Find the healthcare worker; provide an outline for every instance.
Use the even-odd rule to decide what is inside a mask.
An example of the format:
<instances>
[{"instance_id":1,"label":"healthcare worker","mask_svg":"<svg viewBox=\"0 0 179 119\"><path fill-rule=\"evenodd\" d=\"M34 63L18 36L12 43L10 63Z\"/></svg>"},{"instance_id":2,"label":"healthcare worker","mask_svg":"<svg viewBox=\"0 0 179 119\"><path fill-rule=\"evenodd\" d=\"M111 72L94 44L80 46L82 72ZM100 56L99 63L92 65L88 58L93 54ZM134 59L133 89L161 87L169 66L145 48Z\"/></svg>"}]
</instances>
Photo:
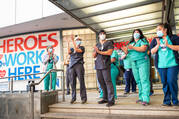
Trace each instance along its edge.
<instances>
[{"instance_id":1,"label":"healthcare worker","mask_svg":"<svg viewBox=\"0 0 179 119\"><path fill-rule=\"evenodd\" d=\"M119 61L118 52L115 50L113 50L113 52L111 56L111 78L114 90L114 96L116 100L117 98L116 84L116 80L119 74L119 67L118 69L119 65ZM101 91L100 94L101 97L103 97L103 91Z\"/></svg>"},{"instance_id":2,"label":"healthcare worker","mask_svg":"<svg viewBox=\"0 0 179 119\"><path fill-rule=\"evenodd\" d=\"M172 32L172 31L169 25L165 23L166 24L159 24L157 27L157 37L153 39L150 46L151 52L153 54L155 54L155 65L158 70L159 74L161 78L161 81L163 85L163 87L164 97L162 106L171 106L171 104L172 102L174 106L179 106L178 97L178 86L177 79L178 81L179 61L179 55L177 51L179 51L179 38L177 35L173 35Z\"/></svg>"},{"instance_id":3,"label":"healthcare worker","mask_svg":"<svg viewBox=\"0 0 179 119\"><path fill-rule=\"evenodd\" d=\"M42 61L45 67L44 66L44 71L47 72L51 69L56 69L56 64L58 60L57 56L54 54L54 51L53 46L48 46L47 48L47 52L44 56L43 60ZM47 91L49 91L50 78L50 74L49 74L45 77L44 82L44 89ZM56 72L52 72L51 75L52 75L51 79L52 77L52 89L55 90L56 86L56 80L57 74Z\"/></svg>"},{"instance_id":4,"label":"healthcare worker","mask_svg":"<svg viewBox=\"0 0 179 119\"><path fill-rule=\"evenodd\" d=\"M135 93L136 93L136 84L132 71L132 65L130 59L130 52L127 54L126 55L124 51L123 53L123 47L121 47L122 52L121 55L120 59L123 60L124 64L124 70L125 68L124 77L123 75L125 82L125 90L124 94L126 94L130 93L130 87L132 87L132 92Z\"/></svg>"},{"instance_id":5,"label":"healthcare worker","mask_svg":"<svg viewBox=\"0 0 179 119\"><path fill-rule=\"evenodd\" d=\"M67 90L66 95L69 95L70 93L70 85L69 87L70 83L70 75L69 71L70 71L69 65L70 55L67 55L65 61L64 60L64 65L66 65L66 84Z\"/></svg>"},{"instance_id":6,"label":"healthcare worker","mask_svg":"<svg viewBox=\"0 0 179 119\"><path fill-rule=\"evenodd\" d=\"M72 34L71 39L73 46L73 48L70 48L69 43L70 43L68 39L68 52L70 55L70 64L69 62L70 74L71 85L72 93L72 98L70 103L73 104L76 100L76 78L78 78L80 85L80 93L82 104L86 103L87 99L86 88L85 84L84 77L85 72L83 64L84 64L84 61L83 56L85 52L85 50L84 46L81 46L81 42L82 42L80 38L77 36L74 38Z\"/></svg>"},{"instance_id":7,"label":"healthcare worker","mask_svg":"<svg viewBox=\"0 0 179 119\"><path fill-rule=\"evenodd\" d=\"M113 50L113 52L111 56L111 78L114 90L114 96L116 100L117 98L116 83L117 77L118 79L119 71L119 59L118 52L115 50Z\"/></svg>"},{"instance_id":8,"label":"healthcare worker","mask_svg":"<svg viewBox=\"0 0 179 119\"><path fill-rule=\"evenodd\" d=\"M97 74L98 80L100 84L103 91L103 99L98 102L100 104L108 103L105 105L108 107L115 105L114 94L114 90L111 78L111 59L110 57L113 51L114 47L111 41L107 41L106 38L106 32L103 30L102 29L99 33L99 43L96 44L96 46L94 46L94 50L93 55L95 59L96 57L95 64L95 68L97 72Z\"/></svg>"},{"instance_id":9,"label":"healthcare worker","mask_svg":"<svg viewBox=\"0 0 179 119\"><path fill-rule=\"evenodd\" d=\"M129 44L127 48L125 47L123 48L126 54L128 50L130 56L130 60L132 64L132 71L136 82L139 90L139 100L136 101L136 103L140 103L145 106L148 105L149 105L150 98L149 93L150 95L150 83L149 79L150 71L150 61L147 52L149 44L145 37L140 29L136 29L133 31L132 38L132 39Z\"/></svg>"}]
</instances>

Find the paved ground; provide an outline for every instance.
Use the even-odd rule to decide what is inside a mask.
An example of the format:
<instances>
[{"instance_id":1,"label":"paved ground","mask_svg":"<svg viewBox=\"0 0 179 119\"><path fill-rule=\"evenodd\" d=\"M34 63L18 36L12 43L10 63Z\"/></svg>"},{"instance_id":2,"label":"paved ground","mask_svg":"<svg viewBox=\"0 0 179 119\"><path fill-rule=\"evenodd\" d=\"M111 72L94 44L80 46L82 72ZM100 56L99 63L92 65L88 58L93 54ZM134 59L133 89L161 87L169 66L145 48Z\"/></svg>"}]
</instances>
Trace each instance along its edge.
<instances>
[{"instance_id":1,"label":"paved ground","mask_svg":"<svg viewBox=\"0 0 179 119\"><path fill-rule=\"evenodd\" d=\"M144 106L140 104L136 104L136 100L138 99L138 95L137 93L133 93L126 95L122 94L124 93L122 89L118 89L117 96L118 94L118 98L116 101L116 105L115 105L111 107L110 108L105 106L105 104L97 104L97 101L100 100L98 91L96 90L87 90L87 92L88 100L86 104L81 104L80 96L79 95L79 91L77 91L77 100L75 104L70 104L71 96L71 95L66 96L66 101L62 103L62 97L60 93L59 96L59 103L50 106L50 112L46 114L42 115L42 117L46 117L57 118L57 117L67 119L132 119L179 119L179 107L174 106L170 107L167 107L161 106L163 98L163 93L161 89L162 88L156 88L155 93L151 97L150 105L148 106Z\"/></svg>"},{"instance_id":2,"label":"paved ground","mask_svg":"<svg viewBox=\"0 0 179 119\"><path fill-rule=\"evenodd\" d=\"M144 106L140 104L136 104L136 100L138 100L138 94L136 93L131 93L126 95L122 94L125 92L121 91L118 91L117 94L118 97L116 101L116 105L113 107L117 107L117 106L121 107L121 106L125 108L134 108L138 107L136 108L144 107ZM160 90L155 90L153 95L151 96L150 105L146 107L150 108L155 107L162 108L160 107L164 108L166 107L161 106L161 105L163 101L163 92L160 88ZM87 95L88 99L87 104L97 104L97 101L100 100L98 91L96 90L87 90ZM71 95L66 95L66 99L65 104L70 103L71 97ZM77 99L76 104L80 104L81 102L81 100L79 95L79 91L77 91ZM179 109L179 107L167 107L169 110L169 108L172 109ZM61 96L59 96L59 100L61 103Z\"/></svg>"}]
</instances>

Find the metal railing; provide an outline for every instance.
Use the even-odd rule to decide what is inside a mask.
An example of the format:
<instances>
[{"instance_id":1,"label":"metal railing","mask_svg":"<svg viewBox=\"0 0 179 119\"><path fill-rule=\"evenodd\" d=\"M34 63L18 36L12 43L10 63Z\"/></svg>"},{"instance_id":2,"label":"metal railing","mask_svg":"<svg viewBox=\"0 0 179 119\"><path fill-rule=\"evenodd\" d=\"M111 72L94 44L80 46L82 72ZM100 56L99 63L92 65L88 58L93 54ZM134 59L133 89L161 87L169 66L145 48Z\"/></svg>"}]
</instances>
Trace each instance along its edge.
<instances>
[{"instance_id":1,"label":"metal railing","mask_svg":"<svg viewBox=\"0 0 179 119\"><path fill-rule=\"evenodd\" d=\"M65 101L65 87L64 74L64 70L60 69L52 69L48 71L38 83L31 83L30 86L30 90L31 94L30 99L31 97L30 101L31 99L31 119L34 119L34 94L33 87L40 84L46 77L50 72L50 89L52 89L52 72L59 72L59 71L63 73L63 82L62 89L63 95L62 100Z\"/></svg>"},{"instance_id":2,"label":"metal railing","mask_svg":"<svg viewBox=\"0 0 179 119\"><path fill-rule=\"evenodd\" d=\"M9 84L9 90L12 94L13 92L13 86L14 80L13 79L17 77L21 77L26 76L37 75L44 74L47 72L42 72L40 73L26 74L22 75L12 76L0 78L0 80L3 79L11 79L8 81L2 81L4 82L8 82ZM29 79L26 81L34 81L34 79ZM0 83L1 83L1 82L0 81Z\"/></svg>"},{"instance_id":3,"label":"metal railing","mask_svg":"<svg viewBox=\"0 0 179 119\"><path fill-rule=\"evenodd\" d=\"M52 69L47 72L45 72L39 73L29 74L14 76L0 78L1 79L11 79L7 82L9 82L9 90L12 94L13 92L13 83L14 83L13 79L16 77L20 77L34 75L45 74L40 80L39 82L35 83L31 82L30 86L29 84L30 88L30 93L31 109L31 119L34 119L34 89L33 91L34 86L38 85L45 79L48 74L50 74L50 89L52 89L52 72L62 72L62 88L61 86L62 90L62 101L65 101L65 85L64 74L64 70L62 69ZM31 81L33 80L29 80L27 81Z\"/></svg>"}]
</instances>

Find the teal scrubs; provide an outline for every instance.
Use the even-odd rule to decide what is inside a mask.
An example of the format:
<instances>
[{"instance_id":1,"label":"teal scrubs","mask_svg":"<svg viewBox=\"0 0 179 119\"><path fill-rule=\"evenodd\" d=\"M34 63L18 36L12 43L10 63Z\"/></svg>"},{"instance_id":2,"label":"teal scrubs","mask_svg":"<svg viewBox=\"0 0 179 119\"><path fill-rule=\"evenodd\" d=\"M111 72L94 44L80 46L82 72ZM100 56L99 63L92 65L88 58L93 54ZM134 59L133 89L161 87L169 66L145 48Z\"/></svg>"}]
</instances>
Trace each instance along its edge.
<instances>
[{"instance_id":1,"label":"teal scrubs","mask_svg":"<svg viewBox=\"0 0 179 119\"><path fill-rule=\"evenodd\" d=\"M125 70L130 69L132 68L130 58L130 51L124 59L123 58L124 65L124 69L127 69ZM126 54L123 52L122 55L123 56Z\"/></svg>"},{"instance_id":2,"label":"teal scrubs","mask_svg":"<svg viewBox=\"0 0 179 119\"><path fill-rule=\"evenodd\" d=\"M116 100L117 98L116 83L116 80L118 76L119 72L118 68L119 64L119 59L118 52L115 50L114 50L111 56L111 59L114 58L116 59L115 62L111 63L111 78L114 90L114 94ZM101 89L100 96L101 97L103 97L103 92Z\"/></svg>"},{"instance_id":3,"label":"teal scrubs","mask_svg":"<svg viewBox=\"0 0 179 119\"><path fill-rule=\"evenodd\" d=\"M174 51L169 48L165 46L164 39L160 39L160 46L158 50L159 59L158 60L158 68L167 68L175 66L179 65L176 63L175 57L173 52ZM172 43L169 37L167 35L166 39L167 37L168 44L172 45Z\"/></svg>"},{"instance_id":4,"label":"teal scrubs","mask_svg":"<svg viewBox=\"0 0 179 119\"><path fill-rule=\"evenodd\" d=\"M149 97L150 91L150 83L149 79L150 71L150 62L149 58L147 54L147 50L144 52L139 52L135 50L130 50L129 48L129 54L130 60L132 64L132 71L136 82L139 90L139 100L141 100L141 101L149 103L150 99L150 95ZM144 39L140 39L136 42L129 43L135 47L140 47L144 45L149 45L147 41Z\"/></svg>"},{"instance_id":5,"label":"teal scrubs","mask_svg":"<svg viewBox=\"0 0 179 119\"><path fill-rule=\"evenodd\" d=\"M111 78L114 89L114 94L116 100L117 98L116 84L116 80L118 76L119 72L118 68L119 66L119 61L118 52L115 50L114 50L111 56L111 59L114 58L116 59L115 62L111 63Z\"/></svg>"},{"instance_id":6,"label":"teal scrubs","mask_svg":"<svg viewBox=\"0 0 179 119\"><path fill-rule=\"evenodd\" d=\"M45 77L44 82L44 86L45 90L49 90L50 78L50 74L49 74ZM51 73L52 77L52 89L55 90L56 86L56 81L57 73L55 72L53 72ZM51 69L53 69L53 60L50 60L52 61L48 63L46 71L47 72ZM51 57L51 59L52 59L52 58Z\"/></svg>"}]
</instances>

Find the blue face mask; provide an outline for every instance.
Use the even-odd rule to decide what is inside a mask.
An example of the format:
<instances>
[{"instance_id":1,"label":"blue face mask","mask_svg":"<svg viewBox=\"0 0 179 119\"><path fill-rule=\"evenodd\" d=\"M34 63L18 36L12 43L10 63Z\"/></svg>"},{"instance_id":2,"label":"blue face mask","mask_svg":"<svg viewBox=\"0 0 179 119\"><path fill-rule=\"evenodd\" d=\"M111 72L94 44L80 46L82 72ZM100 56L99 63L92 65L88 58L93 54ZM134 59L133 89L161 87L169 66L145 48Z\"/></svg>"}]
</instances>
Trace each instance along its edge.
<instances>
[{"instance_id":1,"label":"blue face mask","mask_svg":"<svg viewBox=\"0 0 179 119\"><path fill-rule=\"evenodd\" d=\"M139 39L140 38L140 34L138 33L134 33L134 39Z\"/></svg>"},{"instance_id":2,"label":"blue face mask","mask_svg":"<svg viewBox=\"0 0 179 119\"><path fill-rule=\"evenodd\" d=\"M76 45L79 46L77 45L81 45L81 41L76 41Z\"/></svg>"},{"instance_id":3,"label":"blue face mask","mask_svg":"<svg viewBox=\"0 0 179 119\"><path fill-rule=\"evenodd\" d=\"M164 35L162 31L158 30L157 33L158 38L159 37L163 37L163 35Z\"/></svg>"}]
</instances>

